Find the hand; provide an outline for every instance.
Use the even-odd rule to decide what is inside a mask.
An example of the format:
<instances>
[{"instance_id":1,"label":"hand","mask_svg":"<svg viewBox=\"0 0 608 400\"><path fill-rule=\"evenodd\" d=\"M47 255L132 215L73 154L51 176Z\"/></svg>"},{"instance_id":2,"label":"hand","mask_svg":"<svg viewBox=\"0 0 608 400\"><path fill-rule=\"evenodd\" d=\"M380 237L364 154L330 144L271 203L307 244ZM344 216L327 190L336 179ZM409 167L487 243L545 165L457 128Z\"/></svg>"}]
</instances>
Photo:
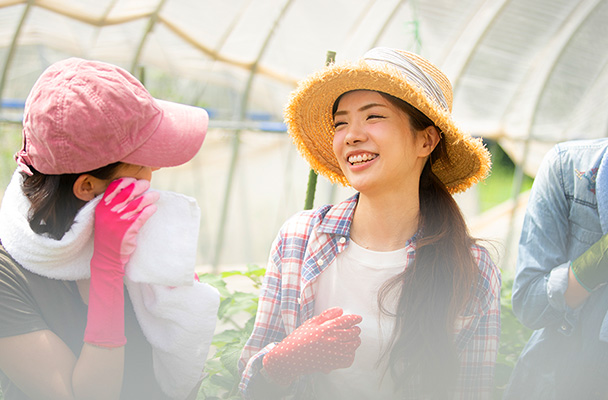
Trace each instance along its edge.
<instances>
[{"instance_id":1,"label":"hand","mask_svg":"<svg viewBox=\"0 0 608 400\"><path fill-rule=\"evenodd\" d=\"M156 210L155 202L160 198L158 192L146 192L150 186L149 181L130 178L122 178L111 182L95 210L94 252L91 261L91 280L89 292L88 317L84 340L88 343L106 347L121 347L127 342L124 333L124 291L123 286L124 268L136 246L136 238L140 228Z\"/></svg>"},{"instance_id":2,"label":"hand","mask_svg":"<svg viewBox=\"0 0 608 400\"><path fill-rule=\"evenodd\" d=\"M605 235L594 244L576 259L571 263L571 270L579 283L589 292L594 290L601 285L608 282L608 235Z\"/></svg>"},{"instance_id":3,"label":"hand","mask_svg":"<svg viewBox=\"0 0 608 400\"><path fill-rule=\"evenodd\" d=\"M97 206L95 212L95 256L99 257L114 265L125 265L136 247L136 236L141 227L156 210L155 202L159 199L159 192L146 192L150 186L150 182L146 180L137 180L133 178L122 178L112 181L106 190L102 199Z\"/></svg>"},{"instance_id":4,"label":"hand","mask_svg":"<svg viewBox=\"0 0 608 400\"><path fill-rule=\"evenodd\" d=\"M360 335L361 329L356 325L362 321L361 316L352 314L344 315L342 308L336 307L327 310L317 316L306 321L282 341L267 354L263 357L263 368L274 382L287 386L296 377L300 375L320 371L327 373L335 369L350 367L354 360L356 350L361 343Z\"/></svg>"}]
</instances>

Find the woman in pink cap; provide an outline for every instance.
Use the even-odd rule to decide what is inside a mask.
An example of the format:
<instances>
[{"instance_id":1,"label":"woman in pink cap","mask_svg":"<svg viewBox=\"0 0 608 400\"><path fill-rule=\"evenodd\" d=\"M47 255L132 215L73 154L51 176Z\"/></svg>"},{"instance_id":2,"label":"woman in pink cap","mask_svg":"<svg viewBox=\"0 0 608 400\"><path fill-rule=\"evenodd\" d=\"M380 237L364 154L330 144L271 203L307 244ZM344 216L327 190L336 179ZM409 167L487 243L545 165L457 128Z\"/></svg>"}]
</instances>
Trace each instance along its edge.
<instances>
[{"instance_id":1,"label":"woman in pink cap","mask_svg":"<svg viewBox=\"0 0 608 400\"><path fill-rule=\"evenodd\" d=\"M161 328L173 324L156 310L148 309L144 301L151 293L159 304L179 295L192 303L201 298L196 292L202 290L190 272L185 287L165 288L150 283L130 281L126 266L135 271L138 263L133 259L143 239L142 234L157 209L161 193L149 190L152 172L159 168L180 165L190 160L199 151L206 133L208 118L206 110L154 99L138 81L125 70L109 64L72 58L51 65L38 79L27 99L24 114L23 147L15 156L19 166L4 195L0 215L0 382L5 400L50 398L57 399L162 399L195 397L213 326L195 330L201 337L196 339L168 336ZM171 383L162 379L163 368L172 369L171 363L177 364L175 350L163 348L163 342L183 340L193 357L179 361L193 368ZM212 294L207 313L216 318ZM180 312L192 312L185 306Z\"/></svg>"},{"instance_id":2,"label":"woman in pink cap","mask_svg":"<svg viewBox=\"0 0 608 400\"><path fill-rule=\"evenodd\" d=\"M242 393L249 399L293 398L326 400L393 399L490 399L500 328L500 272L485 250L469 235L465 221L453 196L485 178L490 168L489 154L481 142L458 129L451 117L452 89L445 75L421 56L400 50L377 48L368 51L362 60L331 65L302 81L290 98L285 113L290 136L311 167L330 181L352 186L358 193L345 201L296 214L283 225L273 245L261 293L255 326L240 359Z\"/></svg>"}]
</instances>

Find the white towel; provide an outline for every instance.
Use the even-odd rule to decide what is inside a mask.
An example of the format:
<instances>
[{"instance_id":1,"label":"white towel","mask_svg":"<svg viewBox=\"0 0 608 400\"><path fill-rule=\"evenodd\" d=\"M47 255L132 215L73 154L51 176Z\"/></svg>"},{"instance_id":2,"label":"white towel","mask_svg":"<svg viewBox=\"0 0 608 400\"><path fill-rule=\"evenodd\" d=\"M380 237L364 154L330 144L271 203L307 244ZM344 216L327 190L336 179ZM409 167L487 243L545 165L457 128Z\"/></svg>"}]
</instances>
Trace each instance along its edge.
<instances>
[{"instance_id":1,"label":"white towel","mask_svg":"<svg viewBox=\"0 0 608 400\"><path fill-rule=\"evenodd\" d=\"M194 281L194 272L200 212L195 200L177 193L160 191L157 211L144 225L138 234L138 245L126 267L125 282L139 323L145 336L152 346L155 376L163 391L172 398L184 399L200 380L216 323L216 316L219 305L219 295L216 289L208 285ZM21 173L15 172L3 198L0 210L0 237L7 252L26 269L34 273L54 279L69 280L87 279L90 275L89 266L93 251L94 210L101 196L87 203L79 212L70 230L59 240L36 234L30 229L27 217L29 202L21 190Z\"/></svg>"}]
</instances>

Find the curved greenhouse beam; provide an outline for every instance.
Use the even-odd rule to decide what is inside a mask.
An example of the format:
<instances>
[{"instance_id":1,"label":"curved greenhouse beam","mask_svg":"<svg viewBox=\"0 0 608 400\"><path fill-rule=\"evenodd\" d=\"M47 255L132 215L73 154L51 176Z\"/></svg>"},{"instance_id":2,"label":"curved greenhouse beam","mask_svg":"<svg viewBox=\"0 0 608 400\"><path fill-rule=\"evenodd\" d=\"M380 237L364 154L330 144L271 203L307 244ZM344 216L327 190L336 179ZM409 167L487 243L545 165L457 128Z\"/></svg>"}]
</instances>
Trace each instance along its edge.
<instances>
[{"instance_id":1,"label":"curved greenhouse beam","mask_svg":"<svg viewBox=\"0 0 608 400\"><path fill-rule=\"evenodd\" d=\"M531 131L537 114L541 99L542 94L546 89L551 76L556 67L557 63L567 48L574 34L581 29L585 22L602 2L604 0L589 0L581 2L562 24L562 28L558 30L557 37L552 41L552 45L547 46L544 51L537 56L534 65L539 65L527 74L527 78L522 79L510 102L505 109L504 115L508 115L515 105L519 103L520 95L525 89L526 97L531 99L530 103L532 107L526 108L530 111L524 117L527 127L524 131L528 136L527 140L531 139ZM522 118L521 113L518 113L518 118Z\"/></svg>"},{"instance_id":2,"label":"curved greenhouse beam","mask_svg":"<svg viewBox=\"0 0 608 400\"><path fill-rule=\"evenodd\" d=\"M463 72L469 64L475 51L486 36L490 28L501 14L510 0L501 0L492 2L482 1L480 6L476 12L472 14L467 23L463 24L463 28L459 34L455 35L452 44L445 47L450 50L445 56L443 61L438 60L438 64L449 78L455 91L463 74Z\"/></svg>"},{"instance_id":3,"label":"curved greenhouse beam","mask_svg":"<svg viewBox=\"0 0 608 400\"><path fill-rule=\"evenodd\" d=\"M587 0L586 2L582 1L563 23L563 28L559 30L558 37L553 41L554 45L546 48L536 59L544 61L538 63L539 67L531 71L527 76L527 78L522 80L517 90L510 103L507 107L504 115L507 115L514 105L517 104L520 97L517 93L521 93L525 89L527 98L531 98L532 107L525 108L529 110L526 116L518 112L518 118L522 118L526 121L525 126L526 137L524 141L524 148L521 162L517 163L516 172L513 184L513 189L514 197L520 190L523 177L523 171L529 149L529 143L532 139L532 128L536 119L542 95L546 88L559 59L567 48L576 32L578 32L597 7L602 3L602 0Z\"/></svg>"},{"instance_id":4,"label":"curved greenhouse beam","mask_svg":"<svg viewBox=\"0 0 608 400\"><path fill-rule=\"evenodd\" d=\"M232 186L232 182L235 174L240 144L240 129L235 131L233 138L232 152L229 169L228 177L224 194L224 199L219 224L212 264L214 270L217 269L219 262L222 249L225 231L225 226L227 218L227 213ZM255 61L251 64L251 68L248 79L246 83L239 107L239 119L243 121L246 115L250 92L258 69L259 63L265 52L274 34L279 23L282 19L287 11L293 0L286 0L280 12L274 21L256 57Z\"/></svg>"},{"instance_id":5,"label":"curved greenhouse beam","mask_svg":"<svg viewBox=\"0 0 608 400\"><path fill-rule=\"evenodd\" d=\"M400 0L395 5L382 26L375 36L371 46L370 48L373 48L377 46L377 44L389 25L392 21L400 8L401 8L402 4L406 2L408 0Z\"/></svg>"},{"instance_id":6,"label":"curved greenhouse beam","mask_svg":"<svg viewBox=\"0 0 608 400\"><path fill-rule=\"evenodd\" d=\"M7 0L3 0L1 4L0 3L0 8L3 8L10 7L22 4L24 4L28 3L28 0L13 0L11 1Z\"/></svg>"},{"instance_id":7,"label":"curved greenhouse beam","mask_svg":"<svg viewBox=\"0 0 608 400\"><path fill-rule=\"evenodd\" d=\"M593 80L588 86L588 87L592 89L587 90L581 99L577 104L572 113L572 115L577 115L579 112L579 110L583 110L587 108L587 104L593 103L591 100L587 101L585 100L595 96L597 92L593 90L596 86L603 84L606 85L608 84L608 59L602 66L599 71L600 71ZM562 131L562 138L566 132L571 132L571 127L572 119L570 124L566 125ZM604 128L604 137L608 137L608 127L607 125L605 130ZM608 125L608 118L606 118L606 122ZM601 91L602 86L599 86ZM605 102L608 102L606 99Z\"/></svg>"},{"instance_id":8,"label":"curved greenhouse beam","mask_svg":"<svg viewBox=\"0 0 608 400\"><path fill-rule=\"evenodd\" d=\"M361 26L362 22L370 11L376 2L378 0L369 0L366 6L362 8L357 17L351 25L349 30L348 32L345 36L346 38L350 37L356 32L357 28Z\"/></svg>"},{"instance_id":9,"label":"curved greenhouse beam","mask_svg":"<svg viewBox=\"0 0 608 400\"><path fill-rule=\"evenodd\" d=\"M249 0L246 5L240 7L238 11L234 15L234 16L220 37L213 49L214 53L219 54L222 50L228 39L242 18L245 13L244 11L251 5L254 0ZM196 95L201 98L209 83L210 82L204 81L202 90ZM235 130L238 128L233 128L231 129Z\"/></svg>"},{"instance_id":10,"label":"curved greenhouse beam","mask_svg":"<svg viewBox=\"0 0 608 400\"><path fill-rule=\"evenodd\" d=\"M254 67L254 63L258 74L262 74L280 82L295 86L297 83L298 79L294 77L279 73L273 70L260 65L254 61L255 62L247 62L224 56L217 50L207 46L198 41L192 36L175 24L159 15L159 22L161 22L169 29L187 43L213 59L217 61L223 62L232 66L238 67L249 71Z\"/></svg>"},{"instance_id":11,"label":"curved greenhouse beam","mask_svg":"<svg viewBox=\"0 0 608 400\"><path fill-rule=\"evenodd\" d=\"M155 18L155 23L162 23L169 29L182 39L192 46L215 60L220 61L249 71L253 67L253 63L240 61L236 59L223 56L216 50L202 44L193 37L173 23L162 16L153 12L136 13L113 18L109 18L106 12L101 18L94 16L75 12L70 9L61 8L53 2L46 0L21 0L3 4L0 8L29 3L65 17L76 20L83 23L99 27L122 24L132 22L144 18ZM297 84L298 78L284 74L263 66L257 65L257 73L266 76L279 82L294 86Z\"/></svg>"},{"instance_id":12,"label":"curved greenhouse beam","mask_svg":"<svg viewBox=\"0 0 608 400\"><path fill-rule=\"evenodd\" d=\"M102 14L100 20L101 25L97 27L96 31L95 32L95 38L96 39L91 42L96 42L101 30L101 26L105 26L105 23L104 23L114 7L116 6L116 3L120 0L113 0L108 3L108 4L106 8Z\"/></svg>"},{"instance_id":13,"label":"curved greenhouse beam","mask_svg":"<svg viewBox=\"0 0 608 400\"><path fill-rule=\"evenodd\" d=\"M1 77L0 78L0 109L2 109L2 102L4 89L9 70L17 47L17 42L26 19L30 12L33 4L35 3L35 0L29 0L26 2L26 6L22 14L21 18L13 35L10 46L7 53L4 64Z\"/></svg>"},{"instance_id":14,"label":"curved greenhouse beam","mask_svg":"<svg viewBox=\"0 0 608 400\"><path fill-rule=\"evenodd\" d=\"M228 39L230 35L237 25L241 19L244 14L244 10L245 10L252 4L253 0L249 0L249 1L245 6L241 7L232 20L218 41L214 49L215 53L219 53Z\"/></svg>"},{"instance_id":15,"label":"curved greenhouse beam","mask_svg":"<svg viewBox=\"0 0 608 400\"><path fill-rule=\"evenodd\" d=\"M575 33L580 30L584 23L603 0L589 0L580 3L564 22L564 28L559 31L558 39L554 41L554 46L548 48L537 58L546 61L528 75L528 79L523 79L517 91L518 93L525 87L535 87L530 96L533 100L533 107L528 107L529 113L522 118L527 118L527 134L523 144L522 160L516 164L513 178L511 198L515 202L520 192L523 183L524 169L529 154L532 138L532 128L538 112L542 95L547 86L551 76L557 65L557 61L563 54ZM513 240L515 217L515 208L509 222L505 248L510 248ZM504 257L510 262L511 255L507 253ZM512 104L516 104L514 100L520 96L515 95L512 99ZM504 115L507 115L511 106L508 106ZM541 75L539 80L539 68Z\"/></svg>"},{"instance_id":16,"label":"curved greenhouse beam","mask_svg":"<svg viewBox=\"0 0 608 400\"><path fill-rule=\"evenodd\" d=\"M135 73L135 70L139 61L144 47L147 39L150 33L153 29L158 20L159 14L167 0L160 0L155 9L149 16L147 25L143 35L138 45L133 58L130 69L130 73Z\"/></svg>"},{"instance_id":17,"label":"curved greenhouse beam","mask_svg":"<svg viewBox=\"0 0 608 400\"><path fill-rule=\"evenodd\" d=\"M100 27L111 25L116 25L131 22L143 18L149 17L151 13L150 12L136 13L110 19L107 18L107 14L104 14L101 18L88 14L83 14L83 11L76 12L70 8L62 7L56 4L56 1L42 0L34 0L33 3L37 6L52 12L83 23ZM25 1L21 1L21 3L25 3Z\"/></svg>"},{"instance_id":18,"label":"curved greenhouse beam","mask_svg":"<svg viewBox=\"0 0 608 400\"><path fill-rule=\"evenodd\" d=\"M100 27L131 22L144 18L154 19L152 26L156 23L162 23L169 29L182 39L192 46L215 60L250 71L253 66L253 62L245 62L232 58L223 56L216 50L202 44L182 29L158 13L158 6L155 12L149 12L133 14L114 18L109 18L106 12L101 18L74 12L72 10L59 7L54 3L47 0L21 0L2 5L0 8L22 4L31 4L45 9L52 12L77 21L94 26ZM266 76L279 82L294 86L297 84L298 78L284 74L263 66L257 65L257 73ZM152 29L149 23L148 28Z\"/></svg>"}]
</instances>

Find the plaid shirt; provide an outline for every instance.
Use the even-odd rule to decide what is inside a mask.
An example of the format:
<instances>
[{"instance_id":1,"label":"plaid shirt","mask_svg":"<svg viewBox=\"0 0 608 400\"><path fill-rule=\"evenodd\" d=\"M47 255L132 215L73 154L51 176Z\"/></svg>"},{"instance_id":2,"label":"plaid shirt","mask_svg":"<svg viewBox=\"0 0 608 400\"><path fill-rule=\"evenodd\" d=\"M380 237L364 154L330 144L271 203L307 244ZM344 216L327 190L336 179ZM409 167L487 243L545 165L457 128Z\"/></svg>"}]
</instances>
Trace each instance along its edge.
<instances>
[{"instance_id":1,"label":"plaid shirt","mask_svg":"<svg viewBox=\"0 0 608 400\"><path fill-rule=\"evenodd\" d=\"M284 224L273 244L261 293L254 329L243 350L239 363L239 369L242 374L240 389L246 399L254 398L249 390L249 384L256 376L262 367L262 357L302 323L313 316L314 308L313 282L348 244L351 223L358 196L358 194L335 206L326 205L316 210L298 213ZM500 272L490 258L486 249L474 244L472 252L479 267L480 273L474 297L461 317L456 320L455 339L461 365L458 390L453 399L490 399L492 389L494 369L497 354L500 331ZM311 398L312 388L309 376L305 376L298 379L291 387L291 394L298 398ZM415 240L408 243L408 264L413 260L415 253ZM412 397L418 398L413 388Z\"/></svg>"}]
</instances>

